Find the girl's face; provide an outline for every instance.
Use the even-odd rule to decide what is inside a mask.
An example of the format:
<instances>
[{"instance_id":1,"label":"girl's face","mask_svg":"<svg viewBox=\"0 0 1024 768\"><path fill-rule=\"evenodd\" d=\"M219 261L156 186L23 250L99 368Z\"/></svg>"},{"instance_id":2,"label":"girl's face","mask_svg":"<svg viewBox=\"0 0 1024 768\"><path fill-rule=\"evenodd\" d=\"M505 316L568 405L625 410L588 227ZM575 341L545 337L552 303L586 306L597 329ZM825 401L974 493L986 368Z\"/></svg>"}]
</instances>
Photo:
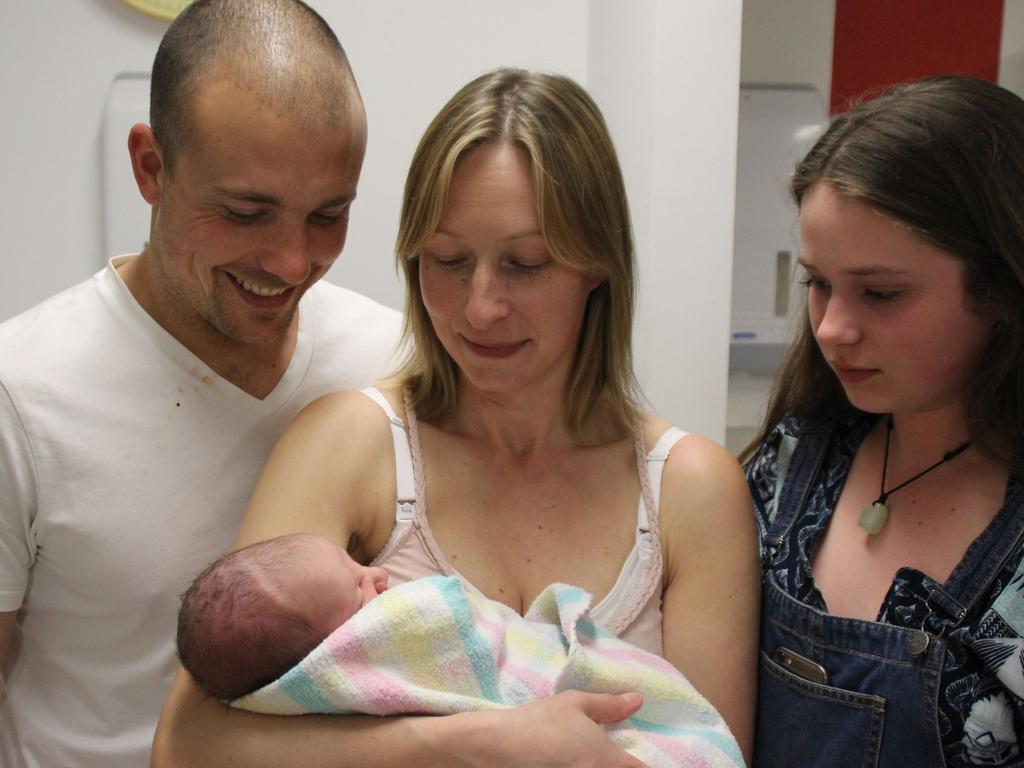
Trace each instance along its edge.
<instances>
[{"instance_id":1,"label":"girl's face","mask_svg":"<svg viewBox=\"0 0 1024 768\"><path fill-rule=\"evenodd\" d=\"M827 182L818 182L805 193L800 211L801 263L805 269L810 323L820 349L840 381L851 403L863 411L878 413L916 413L961 406L968 383L993 324L993 319L972 309L965 291L961 261L950 253L920 238L905 224L858 199L843 195Z\"/></svg>"}]
</instances>

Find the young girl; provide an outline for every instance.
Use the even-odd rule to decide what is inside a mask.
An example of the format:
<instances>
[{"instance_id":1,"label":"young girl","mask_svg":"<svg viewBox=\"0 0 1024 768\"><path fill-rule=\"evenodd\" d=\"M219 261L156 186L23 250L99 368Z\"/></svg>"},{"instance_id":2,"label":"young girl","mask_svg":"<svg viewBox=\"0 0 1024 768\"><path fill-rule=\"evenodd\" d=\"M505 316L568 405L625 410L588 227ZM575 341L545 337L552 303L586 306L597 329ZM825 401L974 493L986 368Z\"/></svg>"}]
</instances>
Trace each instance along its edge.
<instances>
[{"instance_id":1,"label":"young girl","mask_svg":"<svg viewBox=\"0 0 1024 768\"><path fill-rule=\"evenodd\" d=\"M1024 213L1024 101L993 84L963 77L938 77L900 86L838 118L796 169L791 189L799 207L808 317L779 377L761 435L745 456L761 535L764 576L755 766L1022 766L1024 601L1020 598L1024 528Z\"/></svg>"}]
</instances>

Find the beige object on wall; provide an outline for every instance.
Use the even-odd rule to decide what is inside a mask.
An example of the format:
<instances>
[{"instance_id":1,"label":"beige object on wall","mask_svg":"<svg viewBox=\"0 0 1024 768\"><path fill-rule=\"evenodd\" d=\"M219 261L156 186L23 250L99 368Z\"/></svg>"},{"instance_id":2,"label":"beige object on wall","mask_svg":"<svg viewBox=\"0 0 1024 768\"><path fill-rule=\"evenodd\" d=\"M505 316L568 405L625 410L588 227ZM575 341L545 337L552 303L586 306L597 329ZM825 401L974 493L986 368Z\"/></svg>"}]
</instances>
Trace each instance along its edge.
<instances>
[{"instance_id":1,"label":"beige object on wall","mask_svg":"<svg viewBox=\"0 0 1024 768\"><path fill-rule=\"evenodd\" d=\"M193 0L122 0L125 4L137 10L157 18L168 20L172 20Z\"/></svg>"}]
</instances>

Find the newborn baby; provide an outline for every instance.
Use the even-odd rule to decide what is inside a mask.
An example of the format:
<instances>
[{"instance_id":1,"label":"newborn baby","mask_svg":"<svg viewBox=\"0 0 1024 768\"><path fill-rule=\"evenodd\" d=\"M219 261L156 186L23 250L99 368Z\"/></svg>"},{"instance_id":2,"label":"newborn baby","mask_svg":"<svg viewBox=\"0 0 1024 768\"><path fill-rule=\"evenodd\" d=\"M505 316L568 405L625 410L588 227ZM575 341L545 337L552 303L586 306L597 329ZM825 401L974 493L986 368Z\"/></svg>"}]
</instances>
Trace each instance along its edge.
<instances>
[{"instance_id":1,"label":"newborn baby","mask_svg":"<svg viewBox=\"0 0 1024 768\"><path fill-rule=\"evenodd\" d=\"M219 559L202 572L183 597L178 622L178 651L183 666L210 695L231 700L231 706L268 715L331 714L401 715L410 713L433 715L518 706L569 689L606 693L641 692L643 708L628 720L603 726L612 740L654 768L685 765L732 768L743 765L738 744L713 706L665 659L624 642L590 621L591 596L579 588L555 583L544 590L523 616L505 604L488 599L457 575L436 575L388 589L385 570L357 564L334 542L304 533L254 544Z\"/></svg>"},{"instance_id":2,"label":"newborn baby","mask_svg":"<svg viewBox=\"0 0 1024 768\"><path fill-rule=\"evenodd\" d=\"M553 583L540 594L523 617L508 606L486 598L457 575L426 577L386 590L387 574L381 569L358 565L336 544L311 534L296 534L252 545L224 556L202 572L184 596L179 618L178 645L182 665L205 691L240 708L265 714L451 714L465 711L518 706L567 689L617 694L636 690L644 696L644 706L628 720L603 726L613 741L654 768L700 765L704 768L735 768L744 764L738 747L721 716L668 661L624 642L592 622L589 616L591 596L577 587Z\"/></svg>"},{"instance_id":3,"label":"newborn baby","mask_svg":"<svg viewBox=\"0 0 1024 768\"><path fill-rule=\"evenodd\" d=\"M200 687L216 698L231 700L259 689L294 667L330 634L387 587L387 573L382 569L359 565L341 547L320 536L300 533L263 541L224 555L201 573L183 596L177 631L178 653L182 664Z\"/></svg>"}]
</instances>

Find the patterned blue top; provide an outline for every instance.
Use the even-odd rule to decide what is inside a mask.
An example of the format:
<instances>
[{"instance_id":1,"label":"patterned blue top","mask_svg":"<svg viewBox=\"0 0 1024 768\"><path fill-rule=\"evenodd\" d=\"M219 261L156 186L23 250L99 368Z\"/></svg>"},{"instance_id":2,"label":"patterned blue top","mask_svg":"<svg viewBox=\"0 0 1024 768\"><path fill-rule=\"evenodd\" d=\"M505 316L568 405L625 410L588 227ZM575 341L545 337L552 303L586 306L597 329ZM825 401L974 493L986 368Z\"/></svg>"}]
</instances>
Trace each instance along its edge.
<instances>
[{"instance_id":1,"label":"patterned blue top","mask_svg":"<svg viewBox=\"0 0 1024 768\"><path fill-rule=\"evenodd\" d=\"M948 766L999 766L1024 765L1024 594L1024 548L1018 546L975 608L960 625L946 632L948 649L940 687L938 720ZM827 528L858 447L878 417L852 413L838 422L823 463L823 475L812 490L805 511L797 518L773 560L774 575L787 594L818 610L826 611L825 602L811 575L811 556ZM762 541L775 514L777 464L781 444L799 436L799 427L792 419L778 425L746 466ZM896 573L876 621L916 629L922 626L930 611L925 599L937 583L926 574L905 566ZM1019 478L1011 478L1007 491L1007 504L1016 504L1018 514L1024 514L1024 485Z\"/></svg>"}]
</instances>

